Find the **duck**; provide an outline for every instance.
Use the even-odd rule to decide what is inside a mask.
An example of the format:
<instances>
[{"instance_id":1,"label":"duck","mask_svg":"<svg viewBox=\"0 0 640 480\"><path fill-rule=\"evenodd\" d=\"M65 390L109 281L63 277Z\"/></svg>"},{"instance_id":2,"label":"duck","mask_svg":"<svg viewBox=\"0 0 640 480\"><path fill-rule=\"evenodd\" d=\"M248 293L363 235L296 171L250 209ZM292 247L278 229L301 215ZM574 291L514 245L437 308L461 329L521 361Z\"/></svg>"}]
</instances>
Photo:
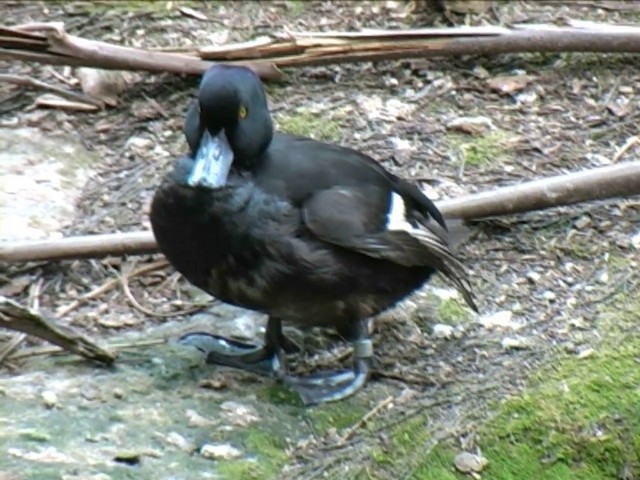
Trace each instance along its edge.
<instances>
[{"instance_id":1,"label":"duck","mask_svg":"<svg viewBox=\"0 0 640 480\"><path fill-rule=\"evenodd\" d=\"M175 162L154 193L150 211L150 223L160 251L189 282L222 302L265 314L267 321L263 345L252 345L207 332L188 332L180 341L204 351L207 362L245 370L276 378L298 393L306 406L348 398L363 388L370 376L374 351L368 322L422 287L438 271L458 290L471 309L478 311L466 269L450 248L446 221L436 206L415 184L389 172L373 158L351 148L275 130L263 84L252 70L243 66L216 64L203 74L197 94L185 116L183 133L190 151ZM287 373L286 355L298 351L297 345L283 334L283 325L333 328L353 349L352 368L342 371L322 371L300 377Z\"/></svg>"}]
</instances>

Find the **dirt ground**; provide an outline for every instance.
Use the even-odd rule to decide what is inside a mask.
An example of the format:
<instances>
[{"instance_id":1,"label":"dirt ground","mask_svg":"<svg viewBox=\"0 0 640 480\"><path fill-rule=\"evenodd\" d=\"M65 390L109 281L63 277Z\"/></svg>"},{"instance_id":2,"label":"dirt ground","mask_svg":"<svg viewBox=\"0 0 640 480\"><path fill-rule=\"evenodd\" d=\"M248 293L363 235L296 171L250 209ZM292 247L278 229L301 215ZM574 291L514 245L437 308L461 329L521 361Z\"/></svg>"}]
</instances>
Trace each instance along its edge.
<instances>
[{"instance_id":1,"label":"dirt ground","mask_svg":"<svg viewBox=\"0 0 640 480\"><path fill-rule=\"evenodd\" d=\"M375 324L376 376L363 393L343 403L305 410L286 390L248 374L201 365L198 356L171 343L181 332L201 326L249 338L259 338L264 318L211 302L166 266L125 280L129 273L161 258L150 256L0 266L2 294L56 316L93 288L112 282L116 287L81 303L58 320L122 350L116 369L103 369L69 356L40 355L41 343L26 339L0 360L0 479L67 478L463 478L452 469L452 454L480 448L490 460L484 478L534 478L504 466L486 439L501 437L485 427L503 416L502 406L567 363L607 357L613 344L639 363L638 255L640 227L640 200L633 197L477 222L470 237L458 248L479 298L480 316L472 315L440 280L379 319ZM530 54L397 61L288 69L285 82L267 85L273 114L279 127L353 147L373 156L395 173L416 180L435 200L638 158L640 143L620 150L638 132L640 71L638 57L620 55ZM639 22L640 11L633 2L576 2L572 7L534 2L496 2L495 8L481 14L449 14L423 7L409 12L406 2L120 2L4 2L4 24L61 20L74 35L137 46L172 47L247 40L271 31L352 29L554 22L565 17L609 22ZM1 124L35 128L44 136L64 136L82 144L99 159L92 177L82 186L73 221L62 229L65 235L148 229L148 202L165 171L186 148L181 131L184 113L199 79L145 73L119 97L117 106L93 114L31 107L40 92L0 83ZM298 372L349 365L348 348L327 331L313 335L293 332L307 349L294 365ZM540 478L640 478L640 442L631 439L621 455L608 454L606 472ZM4 62L0 68L55 84L74 76L67 68ZM479 117L487 129L476 135L460 132L454 122L469 123L468 117ZM218 460L207 458L205 444L238 449ZM632 437L638 424L621 414L619 422ZM183 13L181 6L198 10L207 21ZM578 468L572 453L555 461ZM0 352L15 336L1 331ZM640 408L639 379L631 401ZM370 423L359 421L372 411Z\"/></svg>"}]
</instances>

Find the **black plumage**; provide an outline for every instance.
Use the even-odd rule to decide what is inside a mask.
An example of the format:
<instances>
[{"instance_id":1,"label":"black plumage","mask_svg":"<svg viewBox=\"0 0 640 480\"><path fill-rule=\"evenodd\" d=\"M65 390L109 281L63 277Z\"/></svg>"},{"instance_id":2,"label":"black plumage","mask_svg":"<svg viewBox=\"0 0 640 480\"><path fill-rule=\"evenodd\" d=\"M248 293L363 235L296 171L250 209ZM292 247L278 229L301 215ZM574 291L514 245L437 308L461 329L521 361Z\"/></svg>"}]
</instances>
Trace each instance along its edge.
<instances>
[{"instance_id":1,"label":"black plumage","mask_svg":"<svg viewBox=\"0 0 640 480\"><path fill-rule=\"evenodd\" d=\"M216 65L204 75L196 102L186 115L185 134L192 153L178 160L155 193L151 211L152 227L161 251L189 281L222 301L270 315L264 347L252 347L237 343L225 343L222 339L209 344L209 361L276 374L299 391L307 403L336 400L357 391L366 381L372 349L364 322L400 301L425 283L436 270L442 272L457 286L470 306L475 309L464 269L448 248L445 222L434 204L414 185L389 173L372 159L356 151L297 136L274 132L265 94L257 76L247 68ZM354 342L354 371L307 378L287 377L280 351L293 349L281 332L281 321L298 325L334 327L348 340Z\"/></svg>"}]
</instances>

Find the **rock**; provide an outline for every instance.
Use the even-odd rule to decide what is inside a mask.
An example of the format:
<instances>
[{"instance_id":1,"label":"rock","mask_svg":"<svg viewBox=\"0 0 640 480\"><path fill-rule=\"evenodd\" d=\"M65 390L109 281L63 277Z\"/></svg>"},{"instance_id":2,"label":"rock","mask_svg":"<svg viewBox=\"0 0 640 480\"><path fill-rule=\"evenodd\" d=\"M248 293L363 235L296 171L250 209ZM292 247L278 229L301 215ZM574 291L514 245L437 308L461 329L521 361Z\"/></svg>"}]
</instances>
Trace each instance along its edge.
<instances>
[{"instance_id":1,"label":"rock","mask_svg":"<svg viewBox=\"0 0 640 480\"><path fill-rule=\"evenodd\" d=\"M200 448L200 453L204 458L218 460L228 460L238 458L242 456L242 452L238 449L228 444L205 444Z\"/></svg>"},{"instance_id":2,"label":"rock","mask_svg":"<svg viewBox=\"0 0 640 480\"><path fill-rule=\"evenodd\" d=\"M633 247L640 250L640 231L639 231L631 237L631 243Z\"/></svg>"},{"instance_id":3,"label":"rock","mask_svg":"<svg viewBox=\"0 0 640 480\"><path fill-rule=\"evenodd\" d=\"M442 339L450 339L453 335L455 330L453 326L444 324L435 324L432 329L432 333L434 337Z\"/></svg>"},{"instance_id":4,"label":"rock","mask_svg":"<svg viewBox=\"0 0 640 480\"><path fill-rule=\"evenodd\" d=\"M97 163L99 156L94 152L90 152L74 138L48 135L35 128L0 128L0 179L2 179L0 190L0 241L32 239L55 238L62 236L62 229L76 217L75 205L81 194L85 183L93 173L91 166Z\"/></svg>"},{"instance_id":5,"label":"rock","mask_svg":"<svg viewBox=\"0 0 640 480\"><path fill-rule=\"evenodd\" d=\"M481 478L480 477L479 473L485 468L489 461L479 453L475 454L468 452L462 452L455 456L453 463L456 469L461 472L468 474L477 479Z\"/></svg>"}]
</instances>

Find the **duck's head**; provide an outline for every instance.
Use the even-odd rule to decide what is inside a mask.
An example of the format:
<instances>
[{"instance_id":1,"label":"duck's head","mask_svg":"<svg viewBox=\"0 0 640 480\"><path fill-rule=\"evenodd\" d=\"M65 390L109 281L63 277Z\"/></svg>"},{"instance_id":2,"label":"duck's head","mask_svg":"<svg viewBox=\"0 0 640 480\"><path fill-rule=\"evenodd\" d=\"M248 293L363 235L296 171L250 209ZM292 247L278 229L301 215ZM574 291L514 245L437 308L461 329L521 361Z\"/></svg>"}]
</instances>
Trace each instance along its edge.
<instances>
[{"instance_id":1,"label":"duck's head","mask_svg":"<svg viewBox=\"0 0 640 480\"><path fill-rule=\"evenodd\" d=\"M239 170L250 169L270 144L273 134L273 126L267 103L267 99L261 81L253 71L245 67L224 65L214 65L204 75L201 82L197 100L188 111L185 122L184 132L194 160L187 182L191 186L200 186L217 189L225 184L232 165Z\"/></svg>"}]
</instances>

